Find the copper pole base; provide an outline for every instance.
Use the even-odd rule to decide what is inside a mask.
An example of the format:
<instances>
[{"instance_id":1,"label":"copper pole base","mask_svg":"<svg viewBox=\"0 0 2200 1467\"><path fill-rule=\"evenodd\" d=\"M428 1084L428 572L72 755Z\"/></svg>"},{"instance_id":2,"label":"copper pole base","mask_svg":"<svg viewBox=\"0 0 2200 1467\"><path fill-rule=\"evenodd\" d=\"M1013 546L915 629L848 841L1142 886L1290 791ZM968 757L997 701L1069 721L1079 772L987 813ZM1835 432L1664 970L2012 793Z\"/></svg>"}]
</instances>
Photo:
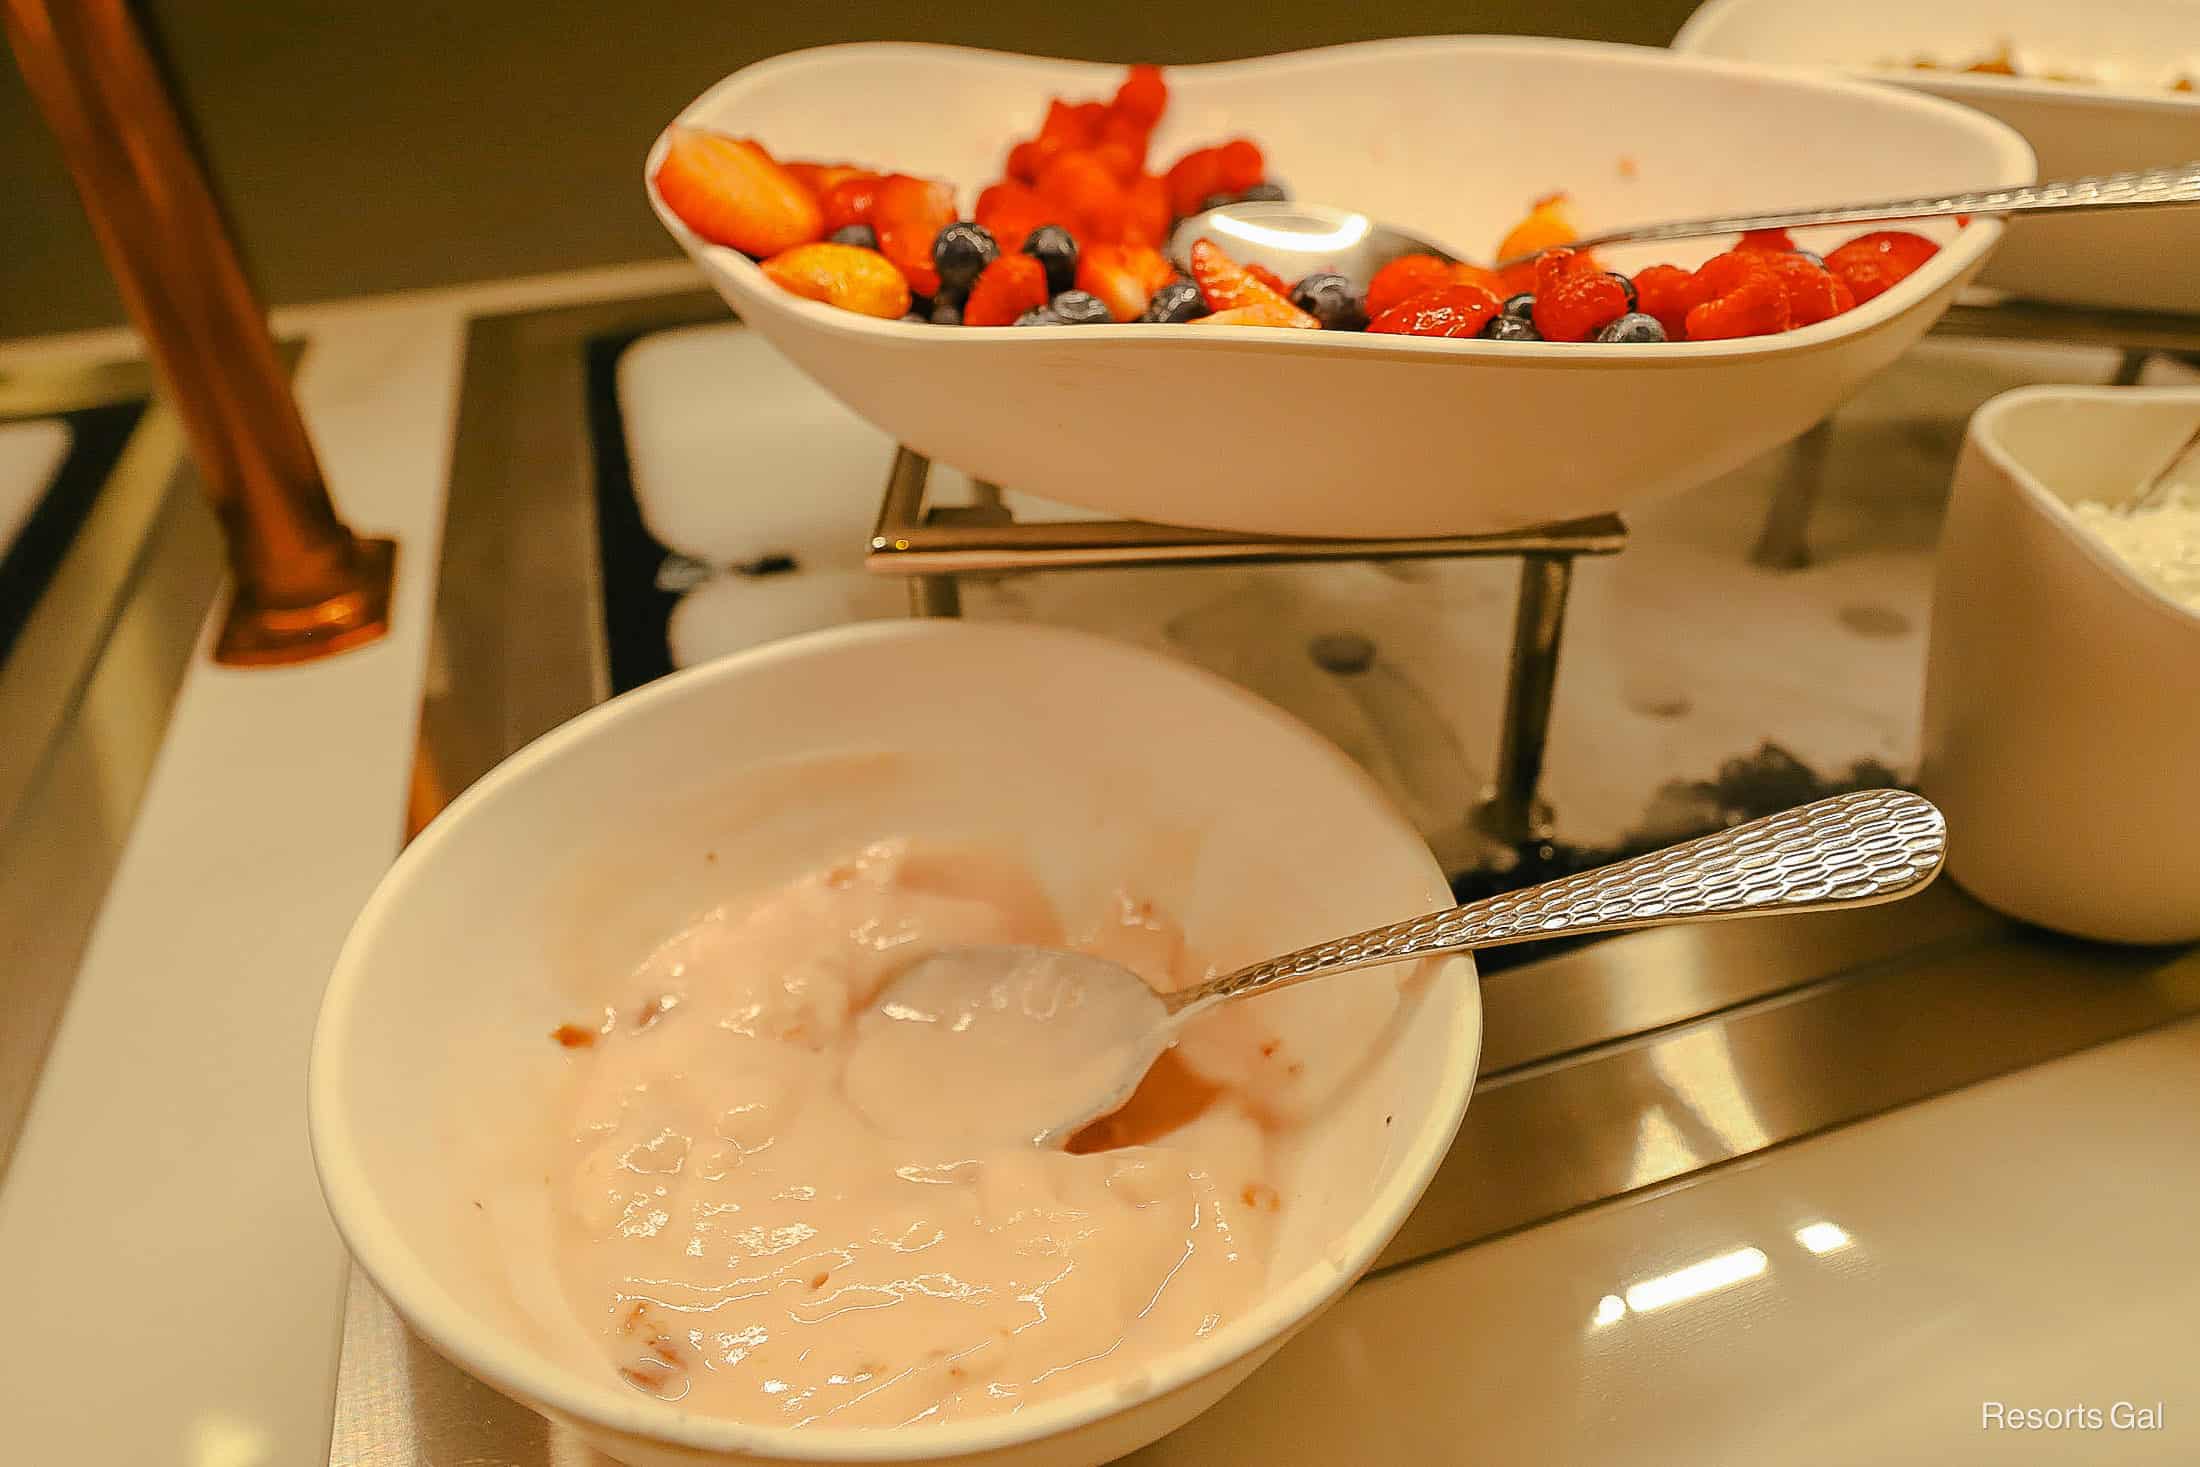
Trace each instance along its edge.
<instances>
[{"instance_id":1,"label":"copper pole base","mask_svg":"<svg viewBox=\"0 0 2200 1467\"><path fill-rule=\"evenodd\" d=\"M354 538L346 587L322 600L301 606L274 606L258 601L248 583L237 583L213 652L215 662L235 666L275 666L311 661L377 640L389 629L397 543L387 538Z\"/></svg>"}]
</instances>

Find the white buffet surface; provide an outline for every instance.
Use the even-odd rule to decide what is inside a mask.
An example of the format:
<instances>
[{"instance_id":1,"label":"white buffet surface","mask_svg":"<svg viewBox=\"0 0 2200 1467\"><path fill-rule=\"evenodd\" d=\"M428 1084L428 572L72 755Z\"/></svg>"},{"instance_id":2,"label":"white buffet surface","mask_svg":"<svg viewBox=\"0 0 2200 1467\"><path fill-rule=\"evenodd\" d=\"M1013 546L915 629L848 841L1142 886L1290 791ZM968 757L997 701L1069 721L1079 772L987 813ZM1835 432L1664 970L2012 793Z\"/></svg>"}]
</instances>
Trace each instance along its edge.
<instances>
[{"instance_id":1,"label":"white buffet surface","mask_svg":"<svg viewBox=\"0 0 2200 1467\"><path fill-rule=\"evenodd\" d=\"M2164 1462L2200 1459L2200 1398L2189 1387L2200 1262L2190 1223L2200 1206L2200 1021L2113 1044L1371 1281L1217 1409L1135 1460L1157 1464L1586 1461L1634 1463ZM466 324L471 315L691 287L687 265L654 265L282 311L277 328L310 342L297 390L341 508L357 528L403 541L394 631L376 646L303 669L239 672L199 659L189 674L0 1197L0 1409L7 1462L267 1467L325 1462L347 1265L315 1186L303 1119L306 1044L323 979L354 913L400 845ZM127 355L127 332L0 343L0 368ZM1991 1402L2016 1423L2026 1409L2097 1409L2056 1430L1990 1425Z\"/></svg>"}]
</instances>

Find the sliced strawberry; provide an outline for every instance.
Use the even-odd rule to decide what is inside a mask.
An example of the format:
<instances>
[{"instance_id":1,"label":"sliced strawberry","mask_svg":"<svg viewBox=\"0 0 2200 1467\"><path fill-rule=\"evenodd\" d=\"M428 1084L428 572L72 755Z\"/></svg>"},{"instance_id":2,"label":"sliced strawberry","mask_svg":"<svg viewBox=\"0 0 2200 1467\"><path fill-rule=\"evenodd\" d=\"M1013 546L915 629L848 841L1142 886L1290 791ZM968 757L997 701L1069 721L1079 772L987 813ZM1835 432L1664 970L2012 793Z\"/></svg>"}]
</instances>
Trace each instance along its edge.
<instances>
[{"instance_id":1,"label":"sliced strawberry","mask_svg":"<svg viewBox=\"0 0 2200 1467\"><path fill-rule=\"evenodd\" d=\"M1792 238L1783 227L1748 231L1741 235L1734 248L1738 250L1772 252L1793 252L1798 248Z\"/></svg>"},{"instance_id":2,"label":"sliced strawberry","mask_svg":"<svg viewBox=\"0 0 2200 1467\"><path fill-rule=\"evenodd\" d=\"M1241 193L1263 182L1265 177L1265 162L1259 147L1248 138L1236 138L1222 145L1219 150L1217 163L1221 192Z\"/></svg>"},{"instance_id":3,"label":"sliced strawberry","mask_svg":"<svg viewBox=\"0 0 2200 1467\"><path fill-rule=\"evenodd\" d=\"M1266 266L1256 262L1243 265L1246 273L1282 297L1288 298L1291 285Z\"/></svg>"},{"instance_id":4,"label":"sliced strawberry","mask_svg":"<svg viewBox=\"0 0 2200 1467\"><path fill-rule=\"evenodd\" d=\"M871 222L879 186L884 180L880 175L863 174L834 183L822 199L824 228L827 233L854 224L867 224Z\"/></svg>"},{"instance_id":5,"label":"sliced strawberry","mask_svg":"<svg viewBox=\"0 0 2200 1467\"><path fill-rule=\"evenodd\" d=\"M788 172L752 141L676 126L670 130L667 151L654 176L655 187L668 208L698 237L757 256L768 256L821 237L825 229L819 203L798 178Z\"/></svg>"},{"instance_id":6,"label":"sliced strawberry","mask_svg":"<svg viewBox=\"0 0 2200 1467\"><path fill-rule=\"evenodd\" d=\"M1084 106L1071 104L1059 98L1050 99L1047 113L1036 141L1054 143L1057 150L1081 149L1091 146L1097 139L1097 129L1104 106L1097 113L1087 111Z\"/></svg>"},{"instance_id":7,"label":"sliced strawberry","mask_svg":"<svg viewBox=\"0 0 2200 1467\"><path fill-rule=\"evenodd\" d=\"M1731 251L1712 258L1696 271L1695 287L1706 299L1688 312L1685 323L1687 339L1695 341L1718 340L1779 333L1788 329L1792 321L1787 292L1764 252Z\"/></svg>"},{"instance_id":8,"label":"sliced strawberry","mask_svg":"<svg viewBox=\"0 0 2200 1467\"><path fill-rule=\"evenodd\" d=\"M1796 253L1769 253L1765 258L1781 281L1789 305L1790 329L1811 325L1847 311L1855 305L1855 296L1847 284L1810 259Z\"/></svg>"},{"instance_id":9,"label":"sliced strawberry","mask_svg":"<svg viewBox=\"0 0 2200 1467\"><path fill-rule=\"evenodd\" d=\"M870 178L875 179L880 176L873 171L844 163L788 162L781 165L788 173L802 183L821 203L835 187L851 179Z\"/></svg>"},{"instance_id":10,"label":"sliced strawberry","mask_svg":"<svg viewBox=\"0 0 2200 1467\"><path fill-rule=\"evenodd\" d=\"M1669 264L1660 264L1644 268L1633 276L1639 310L1658 319L1671 341L1685 340L1685 321L1688 312L1709 298L1698 289L1693 272Z\"/></svg>"},{"instance_id":11,"label":"sliced strawberry","mask_svg":"<svg viewBox=\"0 0 2200 1467\"><path fill-rule=\"evenodd\" d=\"M1003 326L1012 325L1026 311L1045 304L1049 298L1044 264L1032 255L1014 253L1002 255L986 266L974 284L963 311L963 323L968 326Z\"/></svg>"},{"instance_id":12,"label":"sliced strawberry","mask_svg":"<svg viewBox=\"0 0 2200 1467\"><path fill-rule=\"evenodd\" d=\"M1158 175L1141 175L1127 190L1128 214L1123 237L1125 243L1159 246L1168 237L1172 218L1165 183Z\"/></svg>"},{"instance_id":13,"label":"sliced strawberry","mask_svg":"<svg viewBox=\"0 0 2200 1467\"><path fill-rule=\"evenodd\" d=\"M1282 293L1265 284L1231 259L1210 240L1202 238L1193 245L1190 255L1192 274L1212 310L1218 313L1251 306L1276 306L1292 312L1318 327L1318 320L1289 302Z\"/></svg>"},{"instance_id":14,"label":"sliced strawberry","mask_svg":"<svg viewBox=\"0 0 2200 1467\"><path fill-rule=\"evenodd\" d=\"M954 194L949 186L909 175L894 174L880 182L870 221L877 233L879 249L902 272L915 293L930 296L938 290L939 280L931 258L936 234L956 217Z\"/></svg>"},{"instance_id":15,"label":"sliced strawberry","mask_svg":"<svg viewBox=\"0 0 2200 1467\"><path fill-rule=\"evenodd\" d=\"M1371 320L1367 330L1372 333L1460 338L1477 336L1489 320L1502 313L1503 301L1494 291L1480 285L1452 283L1419 293Z\"/></svg>"},{"instance_id":16,"label":"sliced strawberry","mask_svg":"<svg viewBox=\"0 0 2200 1467\"><path fill-rule=\"evenodd\" d=\"M1101 162L1118 184L1127 186L1135 182L1140 175L1143 159L1143 149L1135 149L1120 141L1104 140L1091 150L1091 154Z\"/></svg>"},{"instance_id":17,"label":"sliced strawberry","mask_svg":"<svg viewBox=\"0 0 2200 1467\"><path fill-rule=\"evenodd\" d=\"M1928 238L1906 231L1875 231L1849 241L1826 255L1826 269L1848 286L1858 305L1868 301L1899 283L1937 253L1939 246Z\"/></svg>"},{"instance_id":18,"label":"sliced strawberry","mask_svg":"<svg viewBox=\"0 0 2200 1467\"><path fill-rule=\"evenodd\" d=\"M1064 148L1059 140L1030 139L1016 144L1011 150L1006 161L1005 172L1009 178L1027 184L1035 182L1047 162Z\"/></svg>"},{"instance_id":19,"label":"sliced strawberry","mask_svg":"<svg viewBox=\"0 0 2200 1467\"><path fill-rule=\"evenodd\" d=\"M1035 186L1038 193L1067 217L1063 220L1081 242L1108 243L1120 241L1131 217L1129 195L1105 162L1092 151L1069 151L1051 161Z\"/></svg>"},{"instance_id":20,"label":"sliced strawberry","mask_svg":"<svg viewBox=\"0 0 2200 1467\"><path fill-rule=\"evenodd\" d=\"M980 195L972 217L992 233L1003 254L1020 250L1031 232L1045 224L1059 222L1060 211L1027 186L1013 181L1004 180L987 188Z\"/></svg>"},{"instance_id":21,"label":"sliced strawberry","mask_svg":"<svg viewBox=\"0 0 2200 1467\"><path fill-rule=\"evenodd\" d=\"M1149 63L1130 66L1114 97L1112 111L1118 115L1133 119L1149 130L1157 124L1166 109L1168 90L1160 68Z\"/></svg>"},{"instance_id":22,"label":"sliced strawberry","mask_svg":"<svg viewBox=\"0 0 2200 1467\"><path fill-rule=\"evenodd\" d=\"M1232 325L1302 329L1319 329L1320 323L1316 318L1286 302L1256 303L1231 308L1194 319L1190 324L1203 326Z\"/></svg>"},{"instance_id":23,"label":"sliced strawberry","mask_svg":"<svg viewBox=\"0 0 2200 1467\"><path fill-rule=\"evenodd\" d=\"M1139 319L1155 291L1176 277L1175 268L1156 250L1142 245L1094 243L1081 249L1075 280L1076 287L1099 298L1118 322Z\"/></svg>"},{"instance_id":24,"label":"sliced strawberry","mask_svg":"<svg viewBox=\"0 0 2200 1467\"><path fill-rule=\"evenodd\" d=\"M1371 319L1384 314L1411 298L1452 282L1451 266L1438 256L1427 254L1410 254L1393 260L1379 269L1369 282L1366 298L1366 309Z\"/></svg>"},{"instance_id":25,"label":"sliced strawberry","mask_svg":"<svg viewBox=\"0 0 2200 1467\"><path fill-rule=\"evenodd\" d=\"M1586 341L1604 326L1630 310L1627 290L1616 278L1600 271L1586 271L1579 268L1583 253L1561 247L1546 251L1535 260L1533 322L1545 340L1560 342Z\"/></svg>"},{"instance_id":26,"label":"sliced strawberry","mask_svg":"<svg viewBox=\"0 0 2200 1467\"><path fill-rule=\"evenodd\" d=\"M1201 212L1206 198L1224 191L1220 148L1208 147L1193 150L1177 160L1164 177L1172 212L1178 219Z\"/></svg>"},{"instance_id":27,"label":"sliced strawberry","mask_svg":"<svg viewBox=\"0 0 2200 1467\"><path fill-rule=\"evenodd\" d=\"M910 309L910 290L901 272L883 254L861 247L825 242L799 245L765 260L761 266L767 277L793 294L884 320L898 318Z\"/></svg>"}]
</instances>

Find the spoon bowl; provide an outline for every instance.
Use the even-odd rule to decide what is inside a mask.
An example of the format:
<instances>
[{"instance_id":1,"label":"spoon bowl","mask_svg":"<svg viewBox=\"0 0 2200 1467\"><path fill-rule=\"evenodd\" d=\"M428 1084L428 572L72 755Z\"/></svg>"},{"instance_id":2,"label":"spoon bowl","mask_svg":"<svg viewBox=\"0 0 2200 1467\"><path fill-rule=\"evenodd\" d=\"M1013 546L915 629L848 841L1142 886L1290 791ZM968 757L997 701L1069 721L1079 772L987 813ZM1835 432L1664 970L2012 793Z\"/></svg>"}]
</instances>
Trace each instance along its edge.
<instances>
[{"instance_id":1,"label":"spoon bowl","mask_svg":"<svg viewBox=\"0 0 2200 1467\"><path fill-rule=\"evenodd\" d=\"M1213 1006L1346 971L1517 942L1677 923L1869 906L1907 896L1929 884L1946 858L1946 823L1932 803L1905 791L1880 789L1833 797L1622 862L1291 952L1171 994L1159 994L1129 968L1085 954L1005 945L949 948L919 960L891 981L860 1017L847 1072L850 1099L874 1124L894 1134L935 1139L1021 1141L1055 1147L1125 1103L1186 1021Z\"/></svg>"}]
</instances>

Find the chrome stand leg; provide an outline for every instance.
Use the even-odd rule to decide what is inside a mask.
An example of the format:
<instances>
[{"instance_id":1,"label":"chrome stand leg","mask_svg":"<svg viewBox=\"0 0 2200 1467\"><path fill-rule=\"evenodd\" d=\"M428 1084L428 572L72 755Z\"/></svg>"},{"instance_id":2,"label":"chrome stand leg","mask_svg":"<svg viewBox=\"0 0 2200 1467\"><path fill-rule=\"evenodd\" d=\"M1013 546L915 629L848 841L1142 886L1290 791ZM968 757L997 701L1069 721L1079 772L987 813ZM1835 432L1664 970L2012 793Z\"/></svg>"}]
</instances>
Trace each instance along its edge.
<instances>
[{"instance_id":1,"label":"chrome stand leg","mask_svg":"<svg viewBox=\"0 0 2200 1467\"><path fill-rule=\"evenodd\" d=\"M1537 797L1545 756L1562 630L1572 571L1572 555L1533 553L1523 557L1503 716L1493 788L1474 816L1478 829L1511 846L1542 838L1550 830L1550 811Z\"/></svg>"},{"instance_id":2,"label":"chrome stand leg","mask_svg":"<svg viewBox=\"0 0 2200 1467\"><path fill-rule=\"evenodd\" d=\"M2143 349L2126 349L2121 353L2117 369L2111 380L2112 386L2133 386L2139 383L2151 353Z\"/></svg>"},{"instance_id":3,"label":"chrome stand leg","mask_svg":"<svg viewBox=\"0 0 2200 1467\"><path fill-rule=\"evenodd\" d=\"M911 576L908 581L912 616L938 618L960 617L961 601L958 582L953 574Z\"/></svg>"},{"instance_id":4,"label":"chrome stand leg","mask_svg":"<svg viewBox=\"0 0 2200 1467\"><path fill-rule=\"evenodd\" d=\"M1759 567L1776 570L1798 570L1810 565L1809 526L1820 491L1831 431L1830 420L1812 427L1796 441L1789 453L1787 471L1777 491L1750 561Z\"/></svg>"}]
</instances>

